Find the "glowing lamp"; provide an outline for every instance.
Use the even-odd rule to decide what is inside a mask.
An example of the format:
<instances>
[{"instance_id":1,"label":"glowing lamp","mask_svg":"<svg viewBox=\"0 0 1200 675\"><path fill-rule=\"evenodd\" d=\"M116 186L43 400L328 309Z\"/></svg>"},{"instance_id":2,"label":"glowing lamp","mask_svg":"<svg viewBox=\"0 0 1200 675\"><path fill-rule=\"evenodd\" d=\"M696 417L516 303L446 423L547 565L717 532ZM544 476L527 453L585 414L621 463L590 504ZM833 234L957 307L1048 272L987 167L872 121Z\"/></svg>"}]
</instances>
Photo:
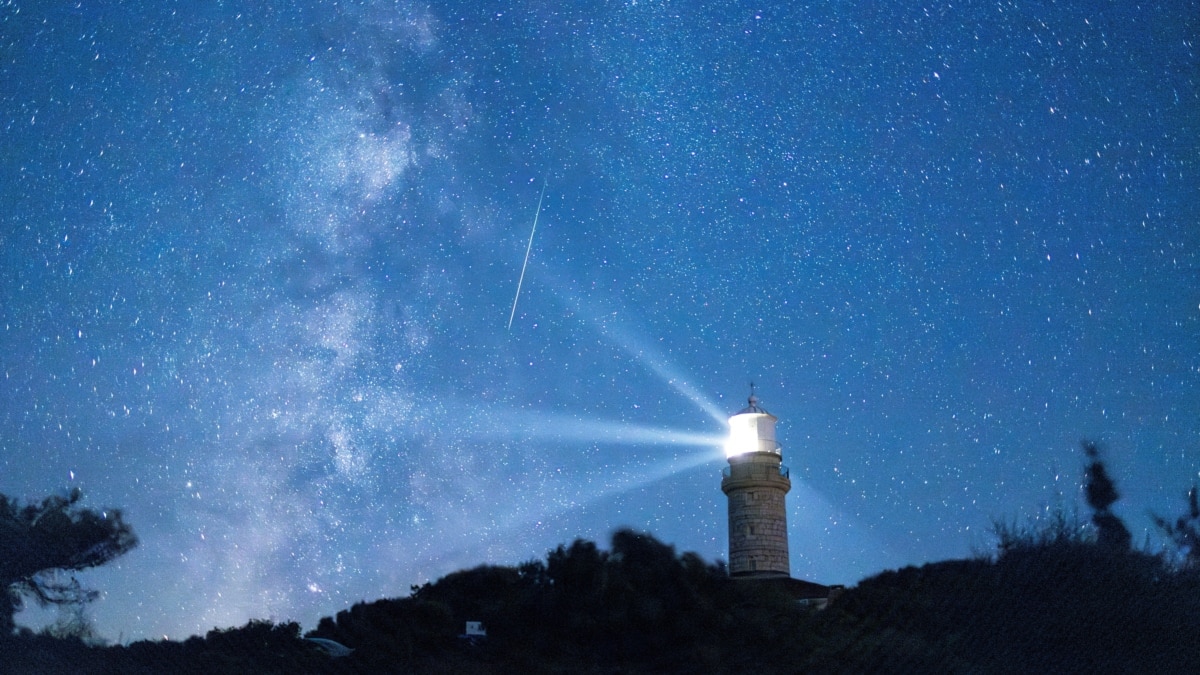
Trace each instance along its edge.
<instances>
[{"instance_id":1,"label":"glowing lamp","mask_svg":"<svg viewBox=\"0 0 1200 675\"><path fill-rule=\"evenodd\" d=\"M775 426L777 418L758 406L757 398L752 395L749 399L749 406L729 418L729 436L725 444L725 452L728 459L750 453L762 452L777 455L781 454L775 435Z\"/></svg>"}]
</instances>

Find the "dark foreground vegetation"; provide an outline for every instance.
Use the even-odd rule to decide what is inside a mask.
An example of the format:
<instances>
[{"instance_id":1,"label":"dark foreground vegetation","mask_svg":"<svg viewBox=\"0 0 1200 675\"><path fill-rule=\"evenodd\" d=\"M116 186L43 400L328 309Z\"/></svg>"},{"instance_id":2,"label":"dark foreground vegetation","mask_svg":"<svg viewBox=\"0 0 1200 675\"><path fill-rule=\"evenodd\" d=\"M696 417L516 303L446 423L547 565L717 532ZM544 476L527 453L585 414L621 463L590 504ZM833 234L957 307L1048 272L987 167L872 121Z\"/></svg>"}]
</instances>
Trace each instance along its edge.
<instances>
[{"instance_id":1,"label":"dark foreground vegetation","mask_svg":"<svg viewBox=\"0 0 1200 675\"><path fill-rule=\"evenodd\" d=\"M410 597L361 603L324 620L307 636L331 640L354 651L335 657L317 642L302 638L299 625L256 622L179 642L140 642L125 646L88 646L83 640L21 633L0 639L0 668L6 672L135 673L637 673L794 673L1013 673L1200 673L1200 554L1192 546L1200 519L1193 490L1185 515L1176 520L1157 519L1175 548L1154 555L1131 548L1128 530L1109 509L1118 494L1090 445L1084 490L1093 515L1086 525L1060 514L1042 526L997 526L999 546L995 554L892 571L862 581L821 611L796 602L782 588L730 579L724 569L638 533L618 530L607 551L583 540L555 549L545 559L513 567L485 566L458 572L414 590ZM482 621L488 630L485 641L462 637L466 621Z\"/></svg>"}]
</instances>

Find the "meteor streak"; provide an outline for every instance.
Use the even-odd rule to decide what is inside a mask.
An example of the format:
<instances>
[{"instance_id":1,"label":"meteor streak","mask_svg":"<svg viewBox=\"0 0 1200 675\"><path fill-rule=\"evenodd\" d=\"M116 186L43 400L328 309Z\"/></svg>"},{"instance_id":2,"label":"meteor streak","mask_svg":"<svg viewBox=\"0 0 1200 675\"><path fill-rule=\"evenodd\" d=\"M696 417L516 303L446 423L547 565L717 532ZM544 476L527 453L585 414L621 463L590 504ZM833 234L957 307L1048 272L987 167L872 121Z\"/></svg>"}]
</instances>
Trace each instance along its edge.
<instances>
[{"instance_id":1,"label":"meteor streak","mask_svg":"<svg viewBox=\"0 0 1200 675\"><path fill-rule=\"evenodd\" d=\"M529 259L533 240L546 188L547 181L544 177L543 185L539 198L524 260L508 323L507 330L511 331L511 326L514 318L519 296Z\"/></svg>"}]
</instances>

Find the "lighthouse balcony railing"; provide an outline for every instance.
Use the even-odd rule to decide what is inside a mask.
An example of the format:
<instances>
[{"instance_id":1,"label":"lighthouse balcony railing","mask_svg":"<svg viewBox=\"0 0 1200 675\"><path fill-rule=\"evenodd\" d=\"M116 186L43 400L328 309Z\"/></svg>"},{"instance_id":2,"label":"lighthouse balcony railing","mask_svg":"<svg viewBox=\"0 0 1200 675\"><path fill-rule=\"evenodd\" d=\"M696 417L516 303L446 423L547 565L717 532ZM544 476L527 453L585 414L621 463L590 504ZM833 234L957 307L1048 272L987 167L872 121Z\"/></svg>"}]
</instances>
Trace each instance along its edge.
<instances>
[{"instance_id":1,"label":"lighthouse balcony railing","mask_svg":"<svg viewBox=\"0 0 1200 675\"><path fill-rule=\"evenodd\" d=\"M788 466L784 465L780 465L779 470L778 468L779 475L785 478L790 478L790 470ZM727 466L722 469L721 473L724 478L731 478L731 467Z\"/></svg>"}]
</instances>

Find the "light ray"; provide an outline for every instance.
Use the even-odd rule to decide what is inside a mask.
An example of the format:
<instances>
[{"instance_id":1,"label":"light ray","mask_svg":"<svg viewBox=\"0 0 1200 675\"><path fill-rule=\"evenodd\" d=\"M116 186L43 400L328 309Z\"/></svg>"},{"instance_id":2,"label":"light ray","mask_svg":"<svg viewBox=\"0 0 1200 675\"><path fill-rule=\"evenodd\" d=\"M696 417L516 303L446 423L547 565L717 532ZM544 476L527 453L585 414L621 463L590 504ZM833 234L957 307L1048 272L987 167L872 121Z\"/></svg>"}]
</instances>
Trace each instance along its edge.
<instances>
[{"instance_id":1,"label":"light ray","mask_svg":"<svg viewBox=\"0 0 1200 675\"><path fill-rule=\"evenodd\" d=\"M718 448L726 441L723 436L669 428L633 424L612 420L580 418L569 414L505 410L489 410L480 413L481 418L468 434L477 438L511 438L518 437L530 439L632 445L663 445Z\"/></svg>"},{"instance_id":2,"label":"light ray","mask_svg":"<svg viewBox=\"0 0 1200 675\"><path fill-rule=\"evenodd\" d=\"M593 319L593 325L614 344L636 359L644 366L662 379L664 383L686 398L720 424L725 425L728 414L722 411L702 393L687 381L683 375L675 369L666 356L653 346L648 341L635 336L632 330L621 326L612 327Z\"/></svg>"},{"instance_id":3,"label":"light ray","mask_svg":"<svg viewBox=\"0 0 1200 675\"><path fill-rule=\"evenodd\" d=\"M488 538L492 542L499 542L538 523L554 521L565 513L585 509L599 501L654 484L711 462L720 455L715 448L712 452L694 453L630 470L616 480L607 480L596 484L580 485L576 483L561 486L556 498L547 498L544 492L532 503L538 505L534 510L516 509L498 509ZM465 557L464 553L480 547L479 532L467 527L453 527L446 530L446 545L433 554L422 556L420 567L427 567L430 562Z\"/></svg>"},{"instance_id":4,"label":"light ray","mask_svg":"<svg viewBox=\"0 0 1200 675\"><path fill-rule=\"evenodd\" d=\"M710 398L690 383L684 375L672 364L670 359L647 339L639 335L631 328L618 324L612 313L603 313L567 289L566 285L551 278L550 284L556 298L572 311L586 318L588 323L605 339L632 357L724 428L728 414L720 409Z\"/></svg>"}]
</instances>

